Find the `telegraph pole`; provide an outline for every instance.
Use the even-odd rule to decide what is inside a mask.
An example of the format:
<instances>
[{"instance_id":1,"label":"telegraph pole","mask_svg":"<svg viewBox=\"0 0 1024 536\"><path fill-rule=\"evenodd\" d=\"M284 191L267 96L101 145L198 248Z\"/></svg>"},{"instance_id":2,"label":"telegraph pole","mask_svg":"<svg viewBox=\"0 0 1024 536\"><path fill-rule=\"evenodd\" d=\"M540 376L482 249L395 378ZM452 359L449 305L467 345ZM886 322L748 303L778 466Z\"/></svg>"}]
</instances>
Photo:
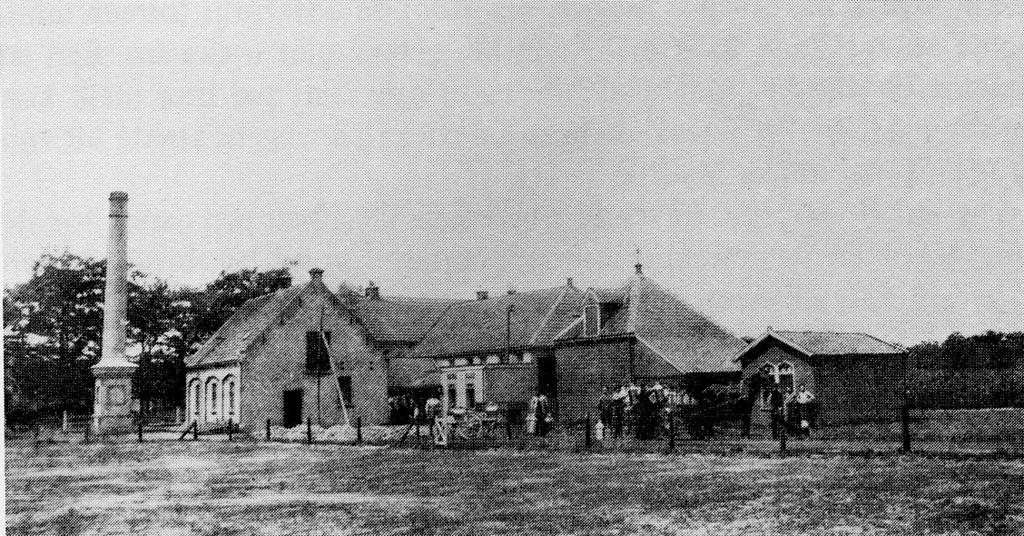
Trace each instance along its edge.
<instances>
[{"instance_id":1,"label":"telegraph pole","mask_svg":"<svg viewBox=\"0 0 1024 536\"><path fill-rule=\"evenodd\" d=\"M315 354L316 360L317 392L317 411L318 425L323 426L321 407L321 398L322 366L321 351L318 349ZM326 304L322 304L319 325L319 341L317 341L317 347L325 343L324 326L324 317ZM326 346L323 350L326 355Z\"/></svg>"},{"instance_id":2,"label":"telegraph pole","mask_svg":"<svg viewBox=\"0 0 1024 536\"><path fill-rule=\"evenodd\" d=\"M512 312L514 308L514 304L510 303L507 308L506 329L506 363L511 363L511 328L510 330L511 318Z\"/></svg>"}]
</instances>

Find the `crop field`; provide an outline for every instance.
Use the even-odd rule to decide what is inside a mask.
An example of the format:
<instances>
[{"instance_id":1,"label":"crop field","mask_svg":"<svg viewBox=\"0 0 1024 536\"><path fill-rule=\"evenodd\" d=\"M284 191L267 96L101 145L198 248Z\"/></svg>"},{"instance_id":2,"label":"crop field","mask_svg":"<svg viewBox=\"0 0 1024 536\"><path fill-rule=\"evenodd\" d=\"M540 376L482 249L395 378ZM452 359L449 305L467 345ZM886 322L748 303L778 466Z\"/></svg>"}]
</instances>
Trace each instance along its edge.
<instances>
[{"instance_id":1,"label":"crop field","mask_svg":"<svg viewBox=\"0 0 1024 536\"><path fill-rule=\"evenodd\" d=\"M754 456L585 454L502 451L427 451L274 443L233 443L200 441L106 444L8 445L6 452L6 521L8 534L202 534L206 535L295 534L1006 534L1024 533L1024 461L952 460L895 455L872 457L823 456L763 457Z\"/></svg>"}]
</instances>

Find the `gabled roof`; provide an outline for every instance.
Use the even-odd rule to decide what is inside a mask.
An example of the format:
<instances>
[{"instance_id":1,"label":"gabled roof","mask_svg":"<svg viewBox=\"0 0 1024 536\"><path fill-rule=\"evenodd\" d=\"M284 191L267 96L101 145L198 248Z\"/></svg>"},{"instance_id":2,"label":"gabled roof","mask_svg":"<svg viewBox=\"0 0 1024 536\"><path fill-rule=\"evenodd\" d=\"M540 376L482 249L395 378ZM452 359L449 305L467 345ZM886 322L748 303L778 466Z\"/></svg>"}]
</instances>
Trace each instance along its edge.
<instances>
[{"instance_id":1,"label":"gabled roof","mask_svg":"<svg viewBox=\"0 0 1024 536\"><path fill-rule=\"evenodd\" d=\"M875 337L862 333L825 332L813 331L779 331L771 330L752 342L733 359L739 360L746 354L769 339L776 340L809 357L818 356L847 355L896 355L905 353L904 349L896 345L885 342Z\"/></svg>"},{"instance_id":2,"label":"gabled roof","mask_svg":"<svg viewBox=\"0 0 1024 536\"><path fill-rule=\"evenodd\" d=\"M594 295L602 299L602 303L616 304L620 307L601 327L599 338L632 335L682 373L699 372L726 372L739 370L731 358L746 346L744 342L703 315L671 293L665 290L643 275L638 275L617 290L594 289ZM587 339L582 332L582 321L563 332L558 340ZM604 302L604 298L619 296L618 302Z\"/></svg>"},{"instance_id":3,"label":"gabled roof","mask_svg":"<svg viewBox=\"0 0 1024 536\"><path fill-rule=\"evenodd\" d=\"M185 359L185 365L191 367L239 360L252 341L283 313L288 306L313 282L298 286L294 286L248 300L193 354Z\"/></svg>"},{"instance_id":4,"label":"gabled roof","mask_svg":"<svg viewBox=\"0 0 1024 536\"><path fill-rule=\"evenodd\" d=\"M419 342L444 313L453 305L461 302L457 300L444 300L421 298L393 297L383 297L379 299L360 298L354 306L355 312L368 332L375 340L387 342Z\"/></svg>"},{"instance_id":5,"label":"gabled roof","mask_svg":"<svg viewBox=\"0 0 1024 536\"><path fill-rule=\"evenodd\" d=\"M509 305L513 307L509 323L510 331L510 347L521 348L550 346L555 336L577 317L577 309L583 292L573 286L565 286L513 294L492 298L459 303L451 306L412 352L414 356L427 357L503 351L506 347L507 313Z\"/></svg>"}]
</instances>

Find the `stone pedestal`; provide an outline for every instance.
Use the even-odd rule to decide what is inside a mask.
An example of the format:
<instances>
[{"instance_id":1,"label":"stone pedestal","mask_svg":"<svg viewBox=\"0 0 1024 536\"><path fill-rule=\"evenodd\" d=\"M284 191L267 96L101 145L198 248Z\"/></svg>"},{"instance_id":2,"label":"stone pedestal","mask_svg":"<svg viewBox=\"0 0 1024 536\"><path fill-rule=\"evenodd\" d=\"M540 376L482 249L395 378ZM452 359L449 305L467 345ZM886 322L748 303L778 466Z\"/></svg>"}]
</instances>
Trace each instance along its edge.
<instances>
[{"instance_id":1,"label":"stone pedestal","mask_svg":"<svg viewBox=\"0 0 1024 536\"><path fill-rule=\"evenodd\" d=\"M135 368L134 364L129 363L130 367L104 367L96 366L92 368L95 379L95 398L94 403L93 426L96 433L108 433L129 432L134 430L135 423L132 400L132 378Z\"/></svg>"}]
</instances>

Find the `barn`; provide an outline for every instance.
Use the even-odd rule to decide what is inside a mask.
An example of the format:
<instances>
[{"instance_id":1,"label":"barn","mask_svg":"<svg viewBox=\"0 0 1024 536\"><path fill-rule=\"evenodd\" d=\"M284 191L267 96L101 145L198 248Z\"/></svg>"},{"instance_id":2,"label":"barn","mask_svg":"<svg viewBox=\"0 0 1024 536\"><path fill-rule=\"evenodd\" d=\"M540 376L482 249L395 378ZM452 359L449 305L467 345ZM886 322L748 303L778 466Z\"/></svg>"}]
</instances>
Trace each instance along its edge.
<instances>
[{"instance_id":1,"label":"barn","mask_svg":"<svg viewBox=\"0 0 1024 536\"><path fill-rule=\"evenodd\" d=\"M321 269L311 269L309 282L249 300L186 361L186 410L189 420L205 427L217 427L230 421L241 426L259 426L266 420L293 427L307 418L329 426L359 416L368 424L382 424L390 420L389 393L440 389L422 381L434 371L432 361L410 358L409 351L453 301L380 297L379 288L371 283L365 295L353 301L342 301L323 284Z\"/></svg>"},{"instance_id":2,"label":"barn","mask_svg":"<svg viewBox=\"0 0 1024 536\"><path fill-rule=\"evenodd\" d=\"M818 420L820 424L837 424L868 420L885 420L895 418L898 414L905 386L906 351L900 347L863 333L822 332L818 331L778 331L770 329L740 352L734 359L742 368L745 381L765 368L772 383L784 390L804 384L816 397ZM753 404L752 422L766 424L771 419L767 390L763 390Z\"/></svg>"},{"instance_id":3,"label":"barn","mask_svg":"<svg viewBox=\"0 0 1024 536\"><path fill-rule=\"evenodd\" d=\"M560 419L575 420L595 411L603 388L609 389L632 382L652 384L656 382L676 388L696 390L713 383L726 383L739 381L740 367L732 358L746 346L743 341L646 277L638 263L635 276L621 287L610 289L588 289L581 303L581 315L555 339L558 386L557 393Z\"/></svg>"}]
</instances>

